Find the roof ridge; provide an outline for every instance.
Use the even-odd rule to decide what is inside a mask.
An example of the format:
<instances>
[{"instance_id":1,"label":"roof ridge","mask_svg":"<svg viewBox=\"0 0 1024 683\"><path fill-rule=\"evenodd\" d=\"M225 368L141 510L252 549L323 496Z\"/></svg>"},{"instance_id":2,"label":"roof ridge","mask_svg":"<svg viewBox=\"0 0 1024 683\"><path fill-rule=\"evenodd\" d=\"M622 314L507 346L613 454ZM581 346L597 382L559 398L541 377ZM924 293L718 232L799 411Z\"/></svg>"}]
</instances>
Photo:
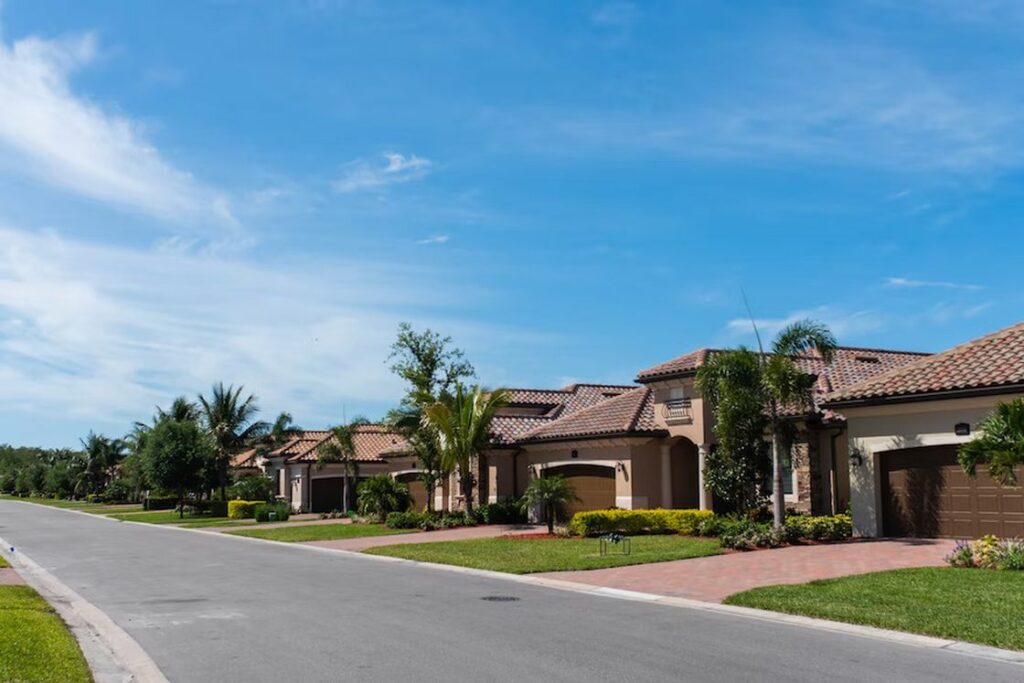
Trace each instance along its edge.
<instances>
[{"instance_id":1,"label":"roof ridge","mask_svg":"<svg viewBox=\"0 0 1024 683\"><path fill-rule=\"evenodd\" d=\"M838 350L861 351L884 353L892 353L908 355L930 356L936 354L933 352L913 351L872 347L849 346L845 345L840 345L835 348Z\"/></svg>"},{"instance_id":2,"label":"roof ridge","mask_svg":"<svg viewBox=\"0 0 1024 683\"><path fill-rule=\"evenodd\" d=\"M642 413L644 405L645 405L652 390L648 387L641 387L643 390L642 395L635 408L631 417L627 422L624 428L624 431L631 431L637 424ZM622 395L629 395L628 393Z\"/></svg>"}]
</instances>

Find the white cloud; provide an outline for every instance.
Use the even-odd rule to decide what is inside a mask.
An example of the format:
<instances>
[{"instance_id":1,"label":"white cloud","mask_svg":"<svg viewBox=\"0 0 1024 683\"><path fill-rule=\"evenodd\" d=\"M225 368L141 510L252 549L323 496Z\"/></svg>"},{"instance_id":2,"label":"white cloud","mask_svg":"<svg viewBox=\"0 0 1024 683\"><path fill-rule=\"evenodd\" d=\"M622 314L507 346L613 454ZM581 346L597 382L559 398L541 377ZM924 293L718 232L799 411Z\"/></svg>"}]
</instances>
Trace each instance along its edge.
<instances>
[{"instance_id":1,"label":"white cloud","mask_svg":"<svg viewBox=\"0 0 1024 683\"><path fill-rule=\"evenodd\" d=\"M885 287L904 289L927 288L953 289L958 290L975 291L983 289L981 285L957 283L946 281L936 281L916 280L903 277L888 277L883 280Z\"/></svg>"},{"instance_id":2,"label":"white cloud","mask_svg":"<svg viewBox=\"0 0 1024 683\"><path fill-rule=\"evenodd\" d=\"M421 178L429 171L433 164L429 159L411 154L407 156L396 152L388 152L382 155L384 163L375 165L361 158L347 164L341 177L332 184L338 192L347 193L374 190L381 190L390 185L407 182Z\"/></svg>"},{"instance_id":3,"label":"white cloud","mask_svg":"<svg viewBox=\"0 0 1024 683\"><path fill-rule=\"evenodd\" d=\"M9 44L0 41L0 166L6 173L29 174L38 181L102 202L184 224L205 221L220 225L235 225L227 197L196 182L191 175L172 166L146 138L139 124L126 116L104 108L73 92L69 81L74 72L92 63L97 56L97 41L91 34L53 41L31 36Z\"/></svg>"},{"instance_id":4,"label":"white cloud","mask_svg":"<svg viewBox=\"0 0 1024 683\"><path fill-rule=\"evenodd\" d=\"M822 306L817 308L796 311L782 318L773 318L755 319L758 329L765 344L769 344L773 336L790 324L807 319L815 320L824 323L840 341L848 337L852 337L879 329L883 325L884 319L876 310L862 310L848 313L829 306ZM726 331L732 337L745 336L754 337L750 318L738 318L727 322Z\"/></svg>"},{"instance_id":5,"label":"white cloud","mask_svg":"<svg viewBox=\"0 0 1024 683\"><path fill-rule=\"evenodd\" d=\"M306 424L321 425L338 418L339 405L396 401L401 387L384 363L399 320L446 330L459 330L458 339L493 339L495 332L483 326L437 317L426 321L413 313L424 304L464 298L448 292L442 276L420 269L361 261L293 261L277 257L267 263L194 253L187 244L175 243L154 250L106 246L0 227L0 416L23 412L126 425L180 394L206 390L214 380L241 383L259 396L266 411L288 409ZM430 278L429 296L419 283Z\"/></svg>"},{"instance_id":6,"label":"white cloud","mask_svg":"<svg viewBox=\"0 0 1024 683\"><path fill-rule=\"evenodd\" d=\"M442 244L446 243L450 240L450 236L446 234L438 234L417 241L417 244L423 245Z\"/></svg>"}]
</instances>

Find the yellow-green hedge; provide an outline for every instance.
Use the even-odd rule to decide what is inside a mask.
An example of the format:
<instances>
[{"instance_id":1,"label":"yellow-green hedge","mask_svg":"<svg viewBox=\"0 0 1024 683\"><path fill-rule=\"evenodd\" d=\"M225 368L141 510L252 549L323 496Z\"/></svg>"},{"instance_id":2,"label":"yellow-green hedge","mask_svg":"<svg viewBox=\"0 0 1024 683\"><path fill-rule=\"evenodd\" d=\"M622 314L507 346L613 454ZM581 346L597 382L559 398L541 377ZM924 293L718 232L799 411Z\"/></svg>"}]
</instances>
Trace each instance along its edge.
<instances>
[{"instance_id":1,"label":"yellow-green hedge","mask_svg":"<svg viewBox=\"0 0 1024 683\"><path fill-rule=\"evenodd\" d=\"M620 510L619 509L580 512L575 514L569 524L570 533L583 536L594 536L608 533L635 534L674 534L695 535L701 522L714 516L713 512L707 510L687 509L678 509Z\"/></svg>"},{"instance_id":2,"label":"yellow-green hedge","mask_svg":"<svg viewBox=\"0 0 1024 683\"><path fill-rule=\"evenodd\" d=\"M265 501L255 501L233 500L228 502L228 518L233 519L245 519L254 517L256 507L265 504Z\"/></svg>"}]
</instances>

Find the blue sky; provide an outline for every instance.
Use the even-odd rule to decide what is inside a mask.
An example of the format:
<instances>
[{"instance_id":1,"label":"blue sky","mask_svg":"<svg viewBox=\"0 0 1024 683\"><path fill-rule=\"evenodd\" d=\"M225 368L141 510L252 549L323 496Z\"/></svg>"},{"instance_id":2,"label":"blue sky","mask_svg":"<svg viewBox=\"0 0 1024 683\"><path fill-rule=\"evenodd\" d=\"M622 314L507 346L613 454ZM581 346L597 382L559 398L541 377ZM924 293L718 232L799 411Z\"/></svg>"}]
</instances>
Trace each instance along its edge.
<instances>
[{"instance_id":1,"label":"blue sky","mask_svg":"<svg viewBox=\"0 0 1024 683\"><path fill-rule=\"evenodd\" d=\"M828 322L845 344L935 351L1020 320L1024 145L1023 12L1016 3L904 2L822 3L528 2L69 2L6 0L0 15L0 442L69 446L91 428L117 435L178 395L205 391L213 381L241 383L259 396L266 416L288 409L302 426L319 427L358 413L378 418L401 394L384 361L399 321L448 333L467 350L485 384L554 387L570 381L629 381L639 369L701 346L751 343L740 289L768 331L804 315Z\"/></svg>"}]
</instances>

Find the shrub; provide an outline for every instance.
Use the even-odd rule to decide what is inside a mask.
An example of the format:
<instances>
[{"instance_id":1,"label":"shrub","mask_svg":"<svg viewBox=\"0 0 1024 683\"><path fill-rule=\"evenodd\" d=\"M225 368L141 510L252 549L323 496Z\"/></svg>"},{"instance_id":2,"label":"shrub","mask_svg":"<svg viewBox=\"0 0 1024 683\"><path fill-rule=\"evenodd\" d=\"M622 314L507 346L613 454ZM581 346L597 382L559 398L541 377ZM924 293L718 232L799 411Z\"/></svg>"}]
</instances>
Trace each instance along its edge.
<instances>
[{"instance_id":1,"label":"shrub","mask_svg":"<svg viewBox=\"0 0 1024 683\"><path fill-rule=\"evenodd\" d=\"M147 511L168 510L172 510L176 508L178 503L177 499L172 497L147 497L143 502L143 509Z\"/></svg>"},{"instance_id":2,"label":"shrub","mask_svg":"<svg viewBox=\"0 0 1024 683\"><path fill-rule=\"evenodd\" d=\"M212 501L209 501L206 507L206 511L213 517L226 517L228 514L228 501L216 500Z\"/></svg>"},{"instance_id":3,"label":"shrub","mask_svg":"<svg viewBox=\"0 0 1024 683\"><path fill-rule=\"evenodd\" d=\"M601 510L581 512L575 514L569 524L569 530L573 535L594 536L610 533L618 533L627 535L676 533L686 535L693 535L698 532L701 523L714 518L714 513L706 510L681 510L654 509L650 510Z\"/></svg>"},{"instance_id":4,"label":"shrub","mask_svg":"<svg viewBox=\"0 0 1024 683\"><path fill-rule=\"evenodd\" d=\"M425 513L415 512L411 511L407 512L400 512L396 511L388 514L385 521L387 527L397 529L406 529L419 528L425 520L429 519L429 515Z\"/></svg>"},{"instance_id":5,"label":"shrub","mask_svg":"<svg viewBox=\"0 0 1024 683\"><path fill-rule=\"evenodd\" d=\"M992 569L998 566L1002 548L997 537L989 533L971 544L975 563L978 567Z\"/></svg>"},{"instance_id":6,"label":"shrub","mask_svg":"<svg viewBox=\"0 0 1024 683\"><path fill-rule=\"evenodd\" d=\"M791 541L802 539L821 541L833 541L849 539L852 535L852 519L847 515L841 514L830 516L792 515L787 517L785 523L785 537Z\"/></svg>"},{"instance_id":7,"label":"shrub","mask_svg":"<svg viewBox=\"0 0 1024 683\"><path fill-rule=\"evenodd\" d=\"M118 479L111 482L107 487L104 493L104 498L109 502L113 502L122 503L128 501L131 495L131 490L127 483L122 479Z\"/></svg>"},{"instance_id":8,"label":"shrub","mask_svg":"<svg viewBox=\"0 0 1024 683\"><path fill-rule=\"evenodd\" d=\"M1016 539L1010 539L1002 542L1001 549L997 565L999 569L1020 571L1024 570L1024 540Z\"/></svg>"},{"instance_id":9,"label":"shrub","mask_svg":"<svg viewBox=\"0 0 1024 683\"><path fill-rule=\"evenodd\" d=\"M256 507L264 504L264 501L251 501L233 500L227 502L227 516L231 519L245 519L254 517Z\"/></svg>"},{"instance_id":10,"label":"shrub","mask_svg":"<svg viewBox=\"0 0 1024 683\"><path fill-rule=\"evenodd\" d=\"M518 524L527 522L527 515L520 500L511 499L481 506L474 510L474 515L479 523L488 524Z\"/></svg>"},{"instance_id":11,"label":"shrub","mask_svg":"<svg viewBox=\"0 0 1024 683\"><path fill-rule=\"evenodd\" d=\"M973 555L973 551L969 542L964 540L958 540L954 548L943 560L952 567L961 568L971 568L975 566Z\"/></svg>"},{"instance_id":12,"label":"shrub","mask_svg":"<svg viewBox=\"0 0 1024 683\"><path fill-rule=\"evenodd\" d=\"M103 503L104 499L103 495L99 494L88 494L84 500L88 503ZM39 492L32 492L36 495L39 495Z\"/></svg>"},{"instance_id":13,"label":"shrub","mask_svg":"<svg viewBox=\"0 0 1024 683\"><path fill-rule=\"evenodd\" d=\"M357 488L358 511L361 515L371 517L379 521L383 521L389 512L407 510L410 501L408 487L385 474L381 474L362 481Z\"/></svg>"},{"instance_id":14,"label":"shrub","mask_svg":"<svg viewBox=\"0 0 1024 683\"><path fill-rule=\"evenodd\" d=\"M257 523L263 523L273 521L288 521L291 511L290 505L286 503L262 503L255 506L254 515ZM271 520L272 512L275 519Z\"/></svg>"}]
</instances>

